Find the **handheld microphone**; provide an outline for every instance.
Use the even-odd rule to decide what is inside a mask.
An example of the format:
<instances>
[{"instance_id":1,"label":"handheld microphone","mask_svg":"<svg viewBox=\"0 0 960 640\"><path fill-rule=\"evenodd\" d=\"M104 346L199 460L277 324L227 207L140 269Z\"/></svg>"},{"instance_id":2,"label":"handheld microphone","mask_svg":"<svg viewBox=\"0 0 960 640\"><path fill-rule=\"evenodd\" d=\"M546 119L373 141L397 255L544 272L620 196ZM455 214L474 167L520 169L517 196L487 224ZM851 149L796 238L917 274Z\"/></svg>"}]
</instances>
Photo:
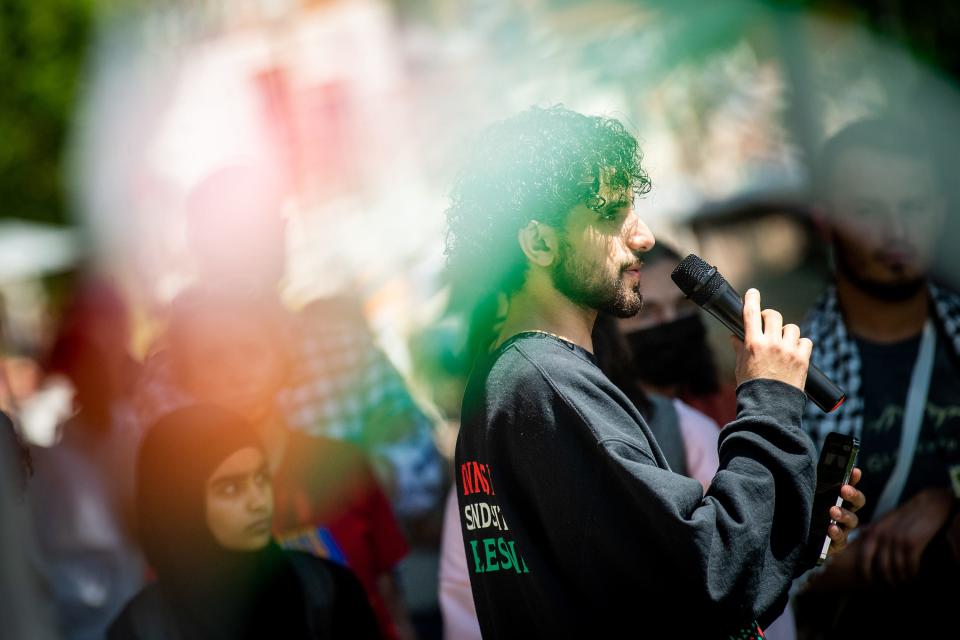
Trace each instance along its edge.
<instances>
[{"instance_id":1,"label":"handheld microphone","mask_svg":"<svg viewBox=\"0 0 960 640\"><path fill-rule=\"evenodd\" d=\"M690 254L680 262L671 275L674 282L688 298L711 314L727 327L731 332L742 340L744 336L743 317L743 301L739 293L735 291L715 267L709 265L697 255ZM820 409L827 413L834 411L843 403L846 397L844 392L816 367L811 364L808 369L804 392Z\"/></svg>"}]
</instances>

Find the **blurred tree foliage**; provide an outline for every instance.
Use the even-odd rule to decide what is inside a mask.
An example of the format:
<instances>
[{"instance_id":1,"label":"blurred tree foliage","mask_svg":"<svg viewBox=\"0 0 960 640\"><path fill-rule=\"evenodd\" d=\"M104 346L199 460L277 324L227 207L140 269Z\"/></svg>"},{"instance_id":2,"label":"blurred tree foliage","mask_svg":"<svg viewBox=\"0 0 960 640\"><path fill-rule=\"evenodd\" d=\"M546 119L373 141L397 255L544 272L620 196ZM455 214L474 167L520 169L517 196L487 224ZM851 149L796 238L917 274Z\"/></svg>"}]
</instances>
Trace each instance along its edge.
<instances>
[{"instance_id":1,"label":"blurred tree foliage","mask_svg":"<svg viewBox=\"0 0 960 640\"><path fill-rule=\"evenodd\" d=\"M0 216L63 224L69 222L62 173L65 146L78 92L81 75L94 21L94 0L0 0L0 77L3 85L0 89Z\"/></svg>"}]
</instances>

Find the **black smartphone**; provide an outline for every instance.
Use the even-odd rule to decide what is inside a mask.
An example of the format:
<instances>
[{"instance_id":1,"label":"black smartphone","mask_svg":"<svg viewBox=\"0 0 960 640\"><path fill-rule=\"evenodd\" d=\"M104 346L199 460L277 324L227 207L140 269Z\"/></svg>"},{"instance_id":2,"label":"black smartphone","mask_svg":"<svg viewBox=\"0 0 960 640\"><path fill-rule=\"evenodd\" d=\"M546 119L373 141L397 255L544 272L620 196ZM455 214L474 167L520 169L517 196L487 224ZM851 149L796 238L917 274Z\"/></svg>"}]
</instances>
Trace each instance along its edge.
<instances>
[{"instance_id":1,"label":"black smartphone","mask_svg":"<svg viewBox=\"0 0 960 640\"><path fill-rule=\"evenodd\" d=\"M840 487L848 483L856 462L860 447L859 440L855 437L831 431L827 435L821 452L817 469L817 481L812 514L811 540L824 540L817 563L818 567L826 559L831 541L827 533L828 526L836 522L829 517L829 509L833 506L842 506L844 501L840 496Z\"/></svg>"}]
</instances>

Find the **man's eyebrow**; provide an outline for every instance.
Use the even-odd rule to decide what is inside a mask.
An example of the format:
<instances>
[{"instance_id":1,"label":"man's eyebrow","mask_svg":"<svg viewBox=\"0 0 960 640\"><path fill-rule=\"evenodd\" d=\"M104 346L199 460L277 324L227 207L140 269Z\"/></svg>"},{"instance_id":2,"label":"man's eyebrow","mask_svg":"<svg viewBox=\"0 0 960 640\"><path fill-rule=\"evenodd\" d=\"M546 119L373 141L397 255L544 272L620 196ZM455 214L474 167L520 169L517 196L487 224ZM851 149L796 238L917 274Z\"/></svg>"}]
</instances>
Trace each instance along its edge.
<instances>
[{"instance_id":1,"label":"man's eyebrow","mask_svg":"<svg viewBox=\"0 0 960 640\"><path fill-rule=\"evenodd\" d=\"M629 200L623 198L613 201L608 201L605 205L601 207L599 211L605 214L614 212L629 206Z\"/></svg>"}]
</instances>

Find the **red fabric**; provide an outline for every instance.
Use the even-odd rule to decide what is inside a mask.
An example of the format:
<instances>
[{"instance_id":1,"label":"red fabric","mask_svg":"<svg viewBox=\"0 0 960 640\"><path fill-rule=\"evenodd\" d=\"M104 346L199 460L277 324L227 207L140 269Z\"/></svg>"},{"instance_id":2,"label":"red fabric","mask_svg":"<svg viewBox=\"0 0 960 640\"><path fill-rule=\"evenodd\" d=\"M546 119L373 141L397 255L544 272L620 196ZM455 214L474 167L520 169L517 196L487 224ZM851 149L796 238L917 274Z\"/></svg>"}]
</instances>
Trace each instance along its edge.
<instances>
[{"instance_id":1,"label":"red fabric","mask_svg":"<svg viewBox=\"0 0 960 640\"><path fill-rule=\"evenodd\" d=\"M277 539L283 546L307 551L337 561L345 561L365 587L386 638L397 638L396 629L376 585L377 578L392 571L399 560L405 556L409 548L390 506L362 453L355 446L339 441L291 432L284 457L274 475L275 512L274 528Z\"/></svg>"}]
</instances>

